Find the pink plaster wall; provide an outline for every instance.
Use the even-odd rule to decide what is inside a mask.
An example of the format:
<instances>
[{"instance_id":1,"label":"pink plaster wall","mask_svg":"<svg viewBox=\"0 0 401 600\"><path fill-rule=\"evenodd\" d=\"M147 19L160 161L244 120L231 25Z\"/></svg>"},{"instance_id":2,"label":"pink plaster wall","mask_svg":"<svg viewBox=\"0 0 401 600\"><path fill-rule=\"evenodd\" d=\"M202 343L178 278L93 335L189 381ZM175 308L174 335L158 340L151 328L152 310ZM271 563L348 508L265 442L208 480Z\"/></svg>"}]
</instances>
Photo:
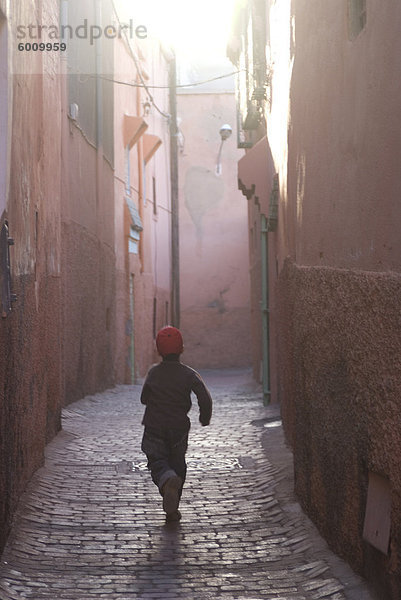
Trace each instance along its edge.
<instances>
[{"instance_id":1,"label":"pink plaster wall","mask_svg":"<svg viewBox=\"0 0 401 600\"><path fill-rule=\"evenodd\" d=\"M0 218L6 207L6 201L8 182L8 170L7 165L9 161L8 150L8 142L9 126L8 121L9 105L8 62L8 32L7 21L4 14L1 11L1 4L0 7Z\"/></svg>"},{"instance_id":2,"label":"pink plaster wall","mask_svg":"<svg viewBox=\"0 0 401 600\"><path fill-rule=\"evenodd\" d=\"M180 243L181 327L183 332L185 348L183 359L198 368L205 367L214 368L250 365L251 359L248 242L246 201L237 188L237 162L243 153L236 148L235 114L235 100L233 94L182 94L178 96L178 114L185 144L179 159ZM215 172L220 140L219 129L225 123L230 124L235 132L223 145L222 158L222 176L217 176Z\"/></svg>"},{"instance_id":3,"label":"pink plaster wall","mask_svg":"<svg viewBox=\"0 0 401 600\"><path fill-rule=\"evenodd\" d=\"M399 233L401 224L399 163L401 158L400 117L401 83L397 58L400 52L401 9L394 0L385 6L372 0L366 0L367 26L352 40L349 35L349 7L355 3L344 0L335 3L304 0L282 0L278 2L266 1L267 26L268 96L265 108L269 149L264 166L257 161L255 145L240 164L241 189L248 194L250 243L252 307L260 300L260 248L254 234L260 213L266 205L255 200L270 193L268 178L272 166L278 176L280 196L277 233L269 233L269 268L272 338L272 372L276 374L276 393L281 405L284 428L294 451L296 491L303 505L332 547L375 585L380 598L395 600L401 595L400 485L399 468L401 457L400 425L399 421L401 389L399 335L401 244ZM370 472L387 479L391 496L391 534L387 555L362 539ZM261 334L257 318L252 320L255 357L260 346ZM250 189L262 181L260 192Z\"/></svg>"},{"instance_id":4,"label":"pink plaster wall","mask_svg":"<svg viewBox=\"0 0 401 600\"><path fill-rule=\"evenodd\" d=\"M401 194L401 180L394 176L401 161L400 117L398 107L401 94L401 80L393 74L398 71L395 61L401 45L398 33L401 22L401 13L398 3L393 0L383 8L380 3L367 1L367 26L354 41L349 41L347 30L347 2L341 2L339 6L299 0L293 3L295 24L295 56L291 88L291 126L289 134L289 181L291 200L295 203L297 181L302 177L302 210L297 219L296 260L300 263L382 271L399 270L401 243L399 233L401 222L398 200Z\"/></svg>"},{"instance_id":5,"label":"pink plaster wall","mask_svg":"<svg viewBox=\"0 0 401 600\"><path fill-rule=\"evenodd\" d=\"M58 23L59 3L55 1L6 3L0 0L1 13L0 80L8 79L8 107L2 86L2 136L6 122L9 130L7 154L11 160L0 160L0 227L6 217L15 244L11 249L13 290L19 296L11 314L0 322L0 432L0 551L4 544L19 497L32 473L42 465L45 445L59 429L62 404L112 385L116 381L126 381L126 342L129 317L127 306L129 274L137 274L140 282L135 318L137 325L138 374L143 375L155 356L153 334L153 297L157 297L159 305L156 326L163 326L165 303L169 298L169 197L166 182L168 175L168 131L165 120L150 116L150 125L163 141L164 153L148 167L147 189L151 191L151 176L157 176L159 215L153 217L153 200L147 194L144 220L147 242L143 273L138 262L130 266L127 251L126 223L121 204L121 155L116 152L116 171L109 145L97 153L90 126L94 112L93 97L82 92L79 99L82 122L68 119L69 84L68 77L59 76L58 53L22 53L11 45L12 53L7 56L5 34L10 23L35 23L39 14L46 22ZM103 125L113 123L109 83L104 83ZM116 119L125 111L124 98L116 90L117 106ZM167 75L161 58L155 77L163 84ZM166 109L166 97L157 93L157 102ZM121 367L117 351L123 347ZM126 88L132 107L132 89ZM104 134L105 140L111 128L105 127ZM17 73L12 76L11 63ZM3 195L8 185L8 197Z\"/></svg>"},{"instance_id":6,"label":"pink plaster wall","mask_svg":"<svg viewBox=\"0 0 401 600\"><path fill-rule=\"evenodd\" d=\"M60 82L57 77L43 77L30 74L39 66L49 74L57 67L58 55L23 56L13 46L8 66L4 52L0 58L0 71L8 75L10 101L8 114L4 106L11 134L8 149L10 160L6 173L4 161L0 166L3 171L0 180L9 180L8 197L2 199L1 227L4 218L8 218L10 234L16 242L11 251L13 290L19 296L11 314L0 322L0 454L1 458L0 481L0 550L4 543L19 496L34 471L42 464L45 445L59 429L62 398L61 320L60 235L61 169L60 165L61 139L60 110L61 95ZM35 20L35 6L30 2L9 3L10 13L0 4L7 19L3 24L4 28L22 19ZM51 15L58 15L58 2L49 1L43 9ZM24 61L23 75L11 75L11 59L18 71L19 61Z\"/></svg>"},{"instance_id":7,"label":"pink plaster wall","mask_svg":"<svg viewBox=\"0 0 401 600\"><path fill-rule=\"evenodd\" d=\"M333 3L298 0L292 2L292 70L288 140L288 178L281 190L279 222L276 250L280 272L277 299L279 390L286 432L294 447L296 489L303 504L335 550L375 584L382 598L399 599L401 592L401 542L399 535L401 518L399 465L401 453L399 413L401 392L399 337L400 236L401 216L399 209L401 186L398 174L401 157L400 116L401 86L396 59L400 52L401 7L394 1L385 5L367 0L367 25L355 40L349 40L347 2ZM391 545L386 556L362 539L369 470L389 480L392 504ZM283 165L273 147L273 155L279 167ZM280 100L273 83L273 99Z\"/></svg>"},{"instance_id":8,"label":"pink plaster wall","mask_svg":"<svg viewBox=\"0 0 401 600\"><path fill-rule=\"evenodd\" d=\"M114 91L114 131L115 163L114 183L115 205L115 239L117 274L116 356L114 369L118 381L131 383L131 336L134 332L134 362L135 378L143 378L151 364L158 360L155 348L154 331L169 323L171 274L170 228L171 222L169 168L169 131L167 118L162 116L153 106L145 116L143 103L149 98L145 90L116 84ZM163 143L146 165L143 174L143 198L139 199L138 143L134 145L130 152L131 197L142 216L142 254L128 253L128 240L130 217L124 201L126 172L123 134L124 114L143 117L148 126L146 133L157 136ZM141 58L139 62L149 84L167 85L167 73L168 63L155 40L147 40L137 53ZM118 41L115 46L115 66L116 80L131 81L136 70L134 62L124 43ZM167 114L168 110L168 89L160 89L151 91L155 104ZM130 298L130 277L133 288L133 298ZM154 322L154 299L156 299L156 313ZM168 314L166 318L166 302Z\"/></svg>"},{"instance_id":9,"label":"pink plaster wall","mask_svg":"<svg viewBox=\"0 0 401 600\"><path fill-rule=\"evenodd\" d=\"M263 359L262 340L262 274L261 215L269 217L269 202L274 180L275 168L267 137L263 136L252 148L248 149L238 164L238 176L239 186L247 202L250 286L251 320L250 328L251 334L252 358L253 376L258 381L262 381L262 363ZM276 311L276 296L274 292L277 279L276 252L276 244L277 234L269 233L267 238L268 248L268 295L269 319L269 363L270 379L269 384L271 401L277 402L277 359L276 344L277 332L275 315Z\"/></svg>"},{"instance_id":10,"label":"pink plaster wall","mask_svg":"<svg viewBox=\"0 0 401 600\"><path fill-rule=\"evenodd\" d=\"M65 402L70 402L85 395L104 389L114 384L113 361L113 325L115 317L115 274L113 197L113 170L104 157L99 164L96 149L89 143L77 126L68 123L67 114L63 114L70 132L64 142L63 151L64 182L63 191L62 235L63 313L63 342ZM101 184L97 188L97 176Z\"/></svg>"}]
</instances>

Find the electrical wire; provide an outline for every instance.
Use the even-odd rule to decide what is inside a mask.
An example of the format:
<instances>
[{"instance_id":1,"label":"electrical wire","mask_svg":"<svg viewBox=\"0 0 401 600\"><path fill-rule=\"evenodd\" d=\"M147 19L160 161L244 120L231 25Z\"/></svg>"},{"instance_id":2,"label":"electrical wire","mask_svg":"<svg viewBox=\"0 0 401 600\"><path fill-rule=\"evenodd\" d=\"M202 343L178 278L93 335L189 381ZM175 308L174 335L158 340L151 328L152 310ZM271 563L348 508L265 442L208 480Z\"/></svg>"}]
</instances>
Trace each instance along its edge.
<instances>
[{"instance_id":1,"label":"electrical wire","mask_svg":"<svg viewBox=\"0 0 401 600\"><path fill-rule=\"evenodd\" d=\"M101 77L100 78L117 84L140 88L144 88L147 92L151 103L158 112L164 117L169 119L170 115L161 110L156 104L152 95L149 89L169 89L169 86L149 85L144 81L137 58L130 44L125 28L123 28L113 0L112 1L113 9L121 29L124 33L125 39L136 68L138 76L139 76L141 83L131 83L117 80L113 78ZM201 81L185 84L177 84L175 88L185 88L198 86L235 75L246 70L242 69Z\"/></svg>"},{"instance_id":2,"label":"electrical wire","mask_svg":"<svg viewBox=\"0 0 401 600\"><path fill-rule=\"evenodd\" d=\"M124 27L123 28L113 0L112 1L112 5L121 30L123 30L125 39L130 53L133 60L140 80L142 85L140 87L143 87L145 88L148 94L149 99L151 103L157 111L165 118L170 119L170 115L159 108L155 102L152 95L149 90L149 88L143 78L139 64L134 52L129 42L127 34ZM135 87L139 87L137 84Z\"/></svg>"},{"instance_id":3,"label":"electrical wire","mask_svg":"<svg viewBox=\"0 0 401 600\"><path fill-rule=\"evenodd\" d=\"M100 76L100 78L110 82L128 86L133 87L145 88L148 92L148 89L169 89L169 86L151 85L134 83L117 80L113 78L104 77ZM198 86L228 77L230 77L245 70L239 70L231 73L218 76L208 79L201 81L185 84L177 84L176 88L184 88Z\"/></svg>"}]
</instances>

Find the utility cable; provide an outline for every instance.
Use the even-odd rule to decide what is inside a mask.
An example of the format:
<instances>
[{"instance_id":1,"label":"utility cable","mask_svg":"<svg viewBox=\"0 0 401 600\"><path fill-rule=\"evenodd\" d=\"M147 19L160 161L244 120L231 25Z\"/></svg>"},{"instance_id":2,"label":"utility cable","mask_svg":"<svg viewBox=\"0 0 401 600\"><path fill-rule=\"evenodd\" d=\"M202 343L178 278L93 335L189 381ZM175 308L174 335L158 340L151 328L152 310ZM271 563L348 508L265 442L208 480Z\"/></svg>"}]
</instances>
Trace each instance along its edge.
<instances>
[{"instance_id":1,"label":"utility cable","mask_svg":"<svg viewBox=\"0 0 401 600\"><path fill-rule=\"evenodd\" d=\"M159 108L155 102L153 97L149 90L149 88L143 78L139 64L134 52L129 41L125 28L122 29L122 25L113 0L112 1L112 5L121 30L125 31L124 32L124 36L130 53L133 60L135 64L136 69L142 85L140 86L137 85L133 87L144 87L148 94L149 99L151 103L157 111L165 118L170 119L170 115Z\"/></svg>"},{"instance_id":2,"label":"utility cable","mask_svg":"<svg viewBox=\"0 0 401 600\"><path fill-rule=\"evenodd\" d=\"M142 84L128 82L117 80L113 78L104 77L100 76L100 78L110 82L133 87L137 87L144 88L148 91L148 89L169 89L169 86ZM231 73L218 76L208 79L201 81L185 84L177 84L176 88L184 88L198 86L211 82L225 78L230 77L234 75L244 71L245 70L235 71Z\"/></svg>"},{"instance_id":3,"label":"utility cable","mask_svg":"<svg viewBox=\"0 0 401 600\"><path fill-rule=\"evenodd\" d=\"M142 75L138 60L133 51L126 32L122 25L113 0L112 1L112 5L121 30L123 30L125 39L136 68L141 83L131 83L117 80L113 78L101 77L100 78L111 82L132 87L140 88L144 88L147 92L151 103L158 112L164 117L169 119L170 115L161 110L156 104L152 95L149 89L169 89L169 86L150 85L145 82ZM240 73L246 71L244 68L240 70L237 70L230 73L214 77L201 81L185 84L180 84L176 85L176 88L183 88L199 86L208 83L229 77Z\"/></svg>"}]
</instances>

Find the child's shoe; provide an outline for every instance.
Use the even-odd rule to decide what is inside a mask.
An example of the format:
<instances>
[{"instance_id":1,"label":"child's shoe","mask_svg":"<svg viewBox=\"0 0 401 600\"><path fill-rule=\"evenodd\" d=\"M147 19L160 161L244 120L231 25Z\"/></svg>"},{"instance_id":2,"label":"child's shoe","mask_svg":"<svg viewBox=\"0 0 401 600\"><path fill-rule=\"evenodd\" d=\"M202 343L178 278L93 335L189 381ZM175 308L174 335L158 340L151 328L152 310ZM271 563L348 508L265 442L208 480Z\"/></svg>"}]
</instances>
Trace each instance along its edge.
<instances>
[{"instance_id":1,"label":"child's shoe","mask_svg":"<svg viewBox=\"0 0 401 600\"><path fill-rule=\"evenodd\" d=\"M176 512L178 508L179 504L179 492L181 488L182 484L182 479L178 476L171 476L166 482L163 487L163 510L166 512L167 516Z\"/></svg>"}]
</instances>

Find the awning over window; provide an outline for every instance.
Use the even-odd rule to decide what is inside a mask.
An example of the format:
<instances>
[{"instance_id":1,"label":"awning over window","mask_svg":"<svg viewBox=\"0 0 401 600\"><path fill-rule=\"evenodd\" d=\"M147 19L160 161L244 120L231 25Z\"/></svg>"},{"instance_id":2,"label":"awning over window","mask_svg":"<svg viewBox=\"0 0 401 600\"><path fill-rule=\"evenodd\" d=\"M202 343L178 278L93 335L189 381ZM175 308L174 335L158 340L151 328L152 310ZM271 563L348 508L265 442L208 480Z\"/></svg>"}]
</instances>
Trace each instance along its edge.
<instances>
[{"instance_id":1,"label":"awning over window","mask_svg":"<svg viewBox=\"0 0 401 600\"><path fill-rule=\"evenodd\" d=\"M161 145L162 141L158 136L150 134L145 134L143 138L143 147L144 159L146 165Z\"/></svg>"},{"instance_id":2,"label":"awning over window","mask_svg":"<svg viewBox=\"0 0 401 600\"><path fill-rule=\"evenodd\" d=\"M131 198L127 197L125 199L130 213L132 225L133 229L137 231L143 231L143 227L141 219L137 209L134 203Z\"/></svg>"},{"instance_id":3,"label":"awning over window","mask_svg":"<svg viewBox=\"0 0 401 600\"><path fill-rule=\"evenodd\" d=\"M144 133L148 127L148 125L141 117L126 115L125 113L123 124L123 135L124 147L128 146L130 150Z\"/></svg>"}]
</instances>

